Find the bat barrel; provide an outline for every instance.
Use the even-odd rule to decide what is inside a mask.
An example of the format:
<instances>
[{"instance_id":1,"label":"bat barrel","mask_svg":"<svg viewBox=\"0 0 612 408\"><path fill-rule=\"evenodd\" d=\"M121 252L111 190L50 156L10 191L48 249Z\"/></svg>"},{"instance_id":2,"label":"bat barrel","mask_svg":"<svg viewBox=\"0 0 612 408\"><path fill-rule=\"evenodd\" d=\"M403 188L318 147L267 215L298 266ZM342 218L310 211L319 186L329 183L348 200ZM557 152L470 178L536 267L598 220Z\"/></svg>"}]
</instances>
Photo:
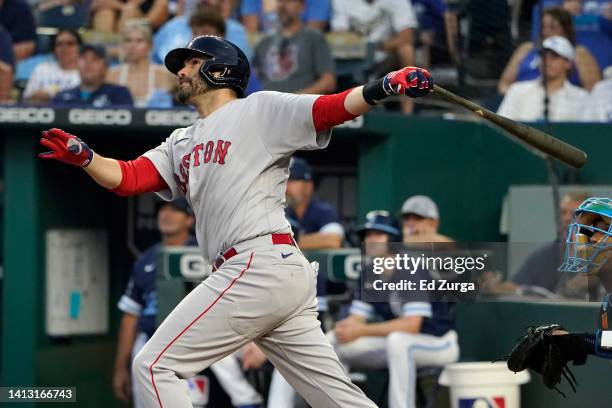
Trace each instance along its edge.
<instances>
[{"instance_id":1,"label":"bat barrel","mask_svg":"<svg viewBox=\"0 0 612 408\"><path fill-rule=\"evenodd\" d=\"M503 129L512 135L540 151L549 155L575 168L582 168L586 162L587 156L585 152L546 133L534 128L501 116L455 94L439 86L434 85L434 92L448 100L465 108L495 124Z\"/></svg>"}]
</instances>

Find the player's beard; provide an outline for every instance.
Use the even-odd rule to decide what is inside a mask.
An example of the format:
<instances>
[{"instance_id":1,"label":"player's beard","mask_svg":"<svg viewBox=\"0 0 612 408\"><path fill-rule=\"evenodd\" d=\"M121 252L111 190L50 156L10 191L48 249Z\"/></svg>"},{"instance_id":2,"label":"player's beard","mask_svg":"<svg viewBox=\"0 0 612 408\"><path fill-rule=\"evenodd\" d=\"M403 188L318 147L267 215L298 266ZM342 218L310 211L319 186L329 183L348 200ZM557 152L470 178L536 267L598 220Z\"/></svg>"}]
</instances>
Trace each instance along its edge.
<instances>
[{"instance_id":1,"label":"player's beard","mask_svg":"<svg viewBox=\"0 0 612 408\"><path fill-rule=\"evenodd\" d=\"M190 103L190 100L195 96L206 93L210 89L201 77L197 76L199 77L193 78L182 78L179 84L178 95L177 93L178 100L182 103ZM187 83L188 85L184 87L183 83Z\"/></svg>"}]
</instances>

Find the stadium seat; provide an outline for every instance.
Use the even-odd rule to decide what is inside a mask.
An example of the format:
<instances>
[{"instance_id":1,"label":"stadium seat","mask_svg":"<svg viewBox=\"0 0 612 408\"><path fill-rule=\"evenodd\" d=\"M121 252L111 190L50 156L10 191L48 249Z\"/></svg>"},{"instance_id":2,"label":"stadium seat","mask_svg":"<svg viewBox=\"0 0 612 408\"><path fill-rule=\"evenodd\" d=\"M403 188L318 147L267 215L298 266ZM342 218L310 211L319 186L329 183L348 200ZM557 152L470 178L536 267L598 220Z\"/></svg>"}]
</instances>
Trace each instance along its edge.
<instances>
[{"instance_id":1,"label":"stadium seat","mask_svg":"<svg viewBox=\"0 0 612 408\"><path fill-rule=\"evenodd\" d=\"M88 14L88 8L86 3L82 4L78 4L57 6L40 12L38 16L38 25L42 26L60 28L77 29L83 27L87 24Z\"/></svg>"}]
</instances>

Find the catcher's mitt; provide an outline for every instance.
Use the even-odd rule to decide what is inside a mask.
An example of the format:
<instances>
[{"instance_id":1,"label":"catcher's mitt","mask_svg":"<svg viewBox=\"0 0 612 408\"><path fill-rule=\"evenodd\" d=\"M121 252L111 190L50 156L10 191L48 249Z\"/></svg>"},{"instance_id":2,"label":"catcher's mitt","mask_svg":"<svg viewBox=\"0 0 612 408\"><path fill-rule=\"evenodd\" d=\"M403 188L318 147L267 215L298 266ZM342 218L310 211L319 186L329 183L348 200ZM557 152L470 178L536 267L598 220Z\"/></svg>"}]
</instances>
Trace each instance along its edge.
<instances>
[{"instance_id":1,"label":"catcher's mitt","mask_svg":"<svg viewBox=\"0 0 612 408\"><path fill-rule=\"evenodd\" d=\"M565 396L557 387L561 382L564 376L575 393L577 382L567 364L570 360L575 365L581 365L586 361L587 353L577 342L577 337L569 333L553 335L554 331L566 331L562 326L555 324L545 326L529 327L526 334L522 336L517 344L507 357L507 366L511 371L518 372L528 368L533 370L540 374L543 382L548 388L556 390Z\"/></svg>"}]
</instances>

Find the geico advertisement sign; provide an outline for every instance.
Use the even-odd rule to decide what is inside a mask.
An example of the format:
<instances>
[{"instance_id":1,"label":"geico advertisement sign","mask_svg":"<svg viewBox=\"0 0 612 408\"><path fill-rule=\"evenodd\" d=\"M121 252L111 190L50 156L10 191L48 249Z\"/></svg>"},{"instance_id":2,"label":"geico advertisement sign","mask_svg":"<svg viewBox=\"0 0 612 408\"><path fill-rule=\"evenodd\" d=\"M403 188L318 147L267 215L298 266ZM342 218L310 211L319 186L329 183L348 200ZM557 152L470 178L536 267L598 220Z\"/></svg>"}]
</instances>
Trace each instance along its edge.
<instances>
[{"instance_id":1,"label":"geico advertisement sign","mask_svg":"<svg viewBox=\"0 0 612 408\"><path fill-rule=\"evenodd\" d=\"M68 121L72 124L110 125L130 125L132 122L132 114L130 110L122 109L115 110L113 109L71 109L68 114Z\"/></svg>"},{"instance_id":2,"label":"geico advertisement sign","mask_svg":"<svg viewBox=\"0 0 612 408\"><path fill-rule=\"evenodd\" d=\"M146 125L153 126L190 126L196 121L199 115L197 111L183 110L150 110L145 113L145 121Z\"/></svg>"},{"instance_id":3,"label":"geico advertisement sign","mask_svg":"<svg viewBox=\"0 0 612 408\"><path fill-rule=\"evenodd\" d=\"M49 108L19 108L5 107L0 109L0 122L7 123L44 123L42 124L52 123L55 119L55 113L53 109Z\"/></svg>"},{"instance_id":4,"label":"geico advertisement sign","mask_svg":"<svg viewBox=\"0 0 612 408\"><path fill-rule=\"evenodd\" d=\"M197 280L200 279L200 280L206 277L211 273L212 267L209 263L204 260L202 256L198 253L186 253L181 256L180 261L180 274L187 279Z\"/></svg>"}]
</instances>

